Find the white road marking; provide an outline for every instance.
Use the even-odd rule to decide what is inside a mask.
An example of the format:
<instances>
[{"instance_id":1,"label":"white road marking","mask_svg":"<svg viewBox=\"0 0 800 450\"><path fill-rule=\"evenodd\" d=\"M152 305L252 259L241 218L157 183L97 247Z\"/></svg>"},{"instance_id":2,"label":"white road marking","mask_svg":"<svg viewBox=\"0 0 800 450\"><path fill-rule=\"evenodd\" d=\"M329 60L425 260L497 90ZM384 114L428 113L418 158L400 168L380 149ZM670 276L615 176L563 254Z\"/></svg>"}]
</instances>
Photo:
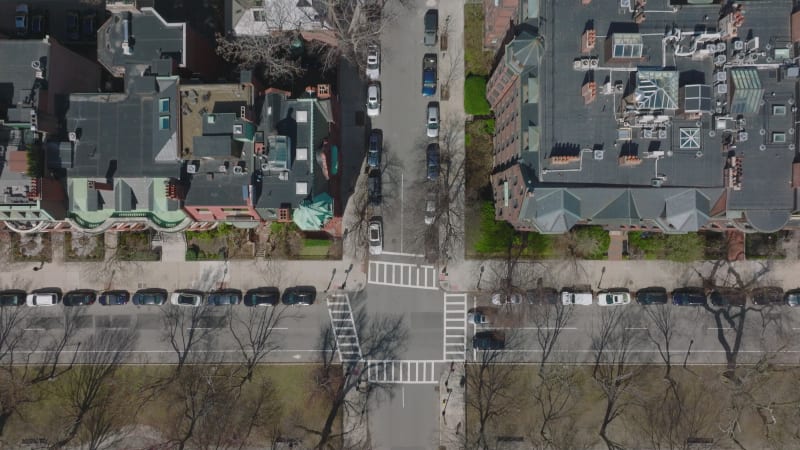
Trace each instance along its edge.
<instances>
[{"instance_id":1,"label":"white road marking","mask_svg":"<svg viewBox=\"0 0 800 450\"><path fill-rule=\"evenodd\" d=\"M368 272L368 284L404 287L437 290L435 267L428 265L421 265L404 263L381 261L370 261Z\"/></svg>"},{"instance_id":2,"label":"white road marking","mask_svg":"<svg viewBox=\"0 0 800 450\"><path fill-rule=\"evenodd\" d=\"M356 332L354 320L348 294L331 294L326 299L326 303L330 318L339 357L342 362L349 361L357 361L363 358L358 337Z\"/></svg>"},{"instance_id":3,"label":"white road marking","mask_svg":"<svg viewBox=\"0 0 800 450\"><path fill-rule=\"evenodd\" d=\"M709 327L708 330L731 330L734 328L730 327Z\"/></svg>"},{"instance_id":4,"label":"white road marking","mask_svg":"<svg viewBox=\"0 0 800 450\"><path fill-rule=\"evenodd\" d=\"M208 330L213 329L212 327L187 327L187 330Z\"/></svg>"},{"instance_id":5,"label":"white road marking","mask_svg":"<svg viewBox=\"0 0 800 450\"><path fill-rule=\"evenodd\" d=\"M436 376L435 364L443 362L439 360L368 360L366 364L368 379L369 382L399 384L438 384L438 379Z\"/></svg>"},{"instance_id":6,"label":"white road marking","mask_svg":"<svg viewBox=\"0 0 800 450\"><path fill-rule=\"evenodd\" d=\"M405 406L404 391L404 386L401 387L402 401L402 408L406 407Z\"/></svg>"},{"instance_id":7,"label":"white road marking","mask_svg":"<svg viewBox=\"0 0 800 450\"><path fill-rule=\"evenodd\" d=\"M466 359L467 341L467 325L466 321L467 309L467 293L453 294L445 293L443 297L444 303L443 326L444 330L443 349L443 356L445 360L458 361L462 361Z\"/></svg>"},{"instance_id":8,"label":"white road marking","mask_svg":"<svg viewBox=\"0 0 800 450\"><path fill-rule=\"evenodd\" d=\"M400 251L403 252L404 232L403 228L404 206L404 174L405 173L401 172L401 205L400 217L401 221L400 228Z\"/></svg>"},{"instance_id":9,"label":"white road marking","mask_svg":"<svg viewBox=\"0 0 800 450\"><path fill-rule=\"evenodd\" d=\"M382 255L395 256L409 257L416 258L424 258L424 254L417 254L398 252L392 252L383 250Z\"/></svg>"},{"instance_id":10,"label":"white road marking","mask_svg":"<svg viewBox=\"0 0 800 450\"><path fill-rule=\"evenodd\" d=\"M45 328L25 328L24 331L46 331Z\"/></svg>"},{"instance_id":11,"label":"white road marking","mask_svg":"<svg viewBox=\"0 0 800 450\"><path fill-rule=\"evenodd\" d=\"M480 328L483 330L532 330L545 329L550 330L554 329L567 330L578 330L578 328L572 327L512 327L496 327L486 326ZM475 329L472 333L474 334ZM475 324L472 325L475 327Z\"/></svg>"},{"instance_id":12,"label":"white road marking","mask_svg":"<svg viewBox=\"0 0 800 450\"><path fill-rule=\"evenodd\" d=\"M626 330L647 330L647 328L645 327L626 327Z\"/></svg>"}]
</instances>

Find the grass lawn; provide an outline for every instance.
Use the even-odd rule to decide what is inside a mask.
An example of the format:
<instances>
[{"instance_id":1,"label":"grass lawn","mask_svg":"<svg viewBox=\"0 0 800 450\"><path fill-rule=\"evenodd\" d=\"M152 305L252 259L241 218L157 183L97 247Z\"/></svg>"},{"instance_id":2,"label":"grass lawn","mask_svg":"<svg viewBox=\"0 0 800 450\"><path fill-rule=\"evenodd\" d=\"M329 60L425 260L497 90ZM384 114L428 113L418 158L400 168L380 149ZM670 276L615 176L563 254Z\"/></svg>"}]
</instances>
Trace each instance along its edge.
<instances>
[{"instance_id":1,"label":"grass lawn","mask_svg":"<svg viewBox=\"0 0 800 450\"><path fill-rule=\"evenodd\" d=\"M632 259L638 258L651 260L660 259L665 259L680 262L690 262L704 259L707 244L704 236L700 233L670 234L651 232L632 231L628 233L629 248Z\"/></svg>"},{"instance_id":2,"label":"grass lawn","mask_svg":"<svg viewBox=\"0 0 800 450\"><path fill-rule=\"evenodd\" d=\"M467 233L466 241L467 245L465 250L468 256L481 257L492 257L501 258L506 256L510 247L515 255L522 246L521 256L527 258L552 258L558 255L555 246L555 241L552 236L532 232L524 233L517 232L508 222L495 220L494 204L490 201L483 201L478 212L480 219L478 226L468 228L477 228L477 234Z\"/></svg>"},{"instance_id":3,"label":"grass lawn","mask_svg":"<svg viewBox=\"0 0 800 450\"><path fill-rule=\"evenodd\" d=\"M321 239L307 238L303 240L303 246L300 251L299 257L302 259L327 259L330 248L333 242L327 239Z\"/></svg>"},{"instance_id":4,"label":"grass lawn","mask_svg":"<svg viewBox=\"0 0 800 450\"><path fill-rule=\"evenodd\" d=\"M619 416L608 424L607 436L621 448L685 448L687 438L710 438L714 448L800 448L800 437L796 432L800 396L795 387L800 367L741 367L736 370L737 383L724 376L725 366L689 366L685 368L673 363L672 377L675 382L675 391L664 379L665 367L657 365L639 366L628 365L617 379L627 383L618 395ZM607 448L599 434L607 404L601 384L592 377L592 365L546 366L551 375L549 383L543 383L538 374L538 365L510 366L508 377L502 372L484 371L484 379L508 380L503 389L493 391L500 414L487 422L487 442L495 442L498 436L521 437L527 448ZM476 441L478 430L478 366L472 364L468 369L466 420L466 435L471 443ZM543 405L560 405L566 406L543 429ZM739 419L731 435L726 432L735 413ZM544 445L546 438L551 440L550 445ZM741 443L738 447L733 438Z\"/></svg>"},{"instance_id":5,"label":"grass lawn","mask_svg":"<svg viewBox=\"0 0 800 450\"><path fill-rule=\"evenodd\" d=\"M309 447L316 444L316 436L300 429L298 424L315 430L321 428L328 413L329 401L314 388L313 376L318 364L259 365L252 381L244 385L238 401L229 405L235 412L246 407L247 401L258 396L262 381L269 380L276 396L269 399L269 417L264 417L270 426L259 426L252 431L250 444L255 448L269 448L271 439L277 435L294 438ZM181 419L183 411L183 397L176 397L177 383L173 383L155 395L148 395L147 384L160 379L164 379L174 370L174 366L150 365L121 366L113 377L105 383L113 394L107 410L101 413L120 418L115 427L127 427L128 435L121 435L128 448L154 447L174 436L175 426ZM51 382L44 382L35 386L32 397L38 400L23 405L20 416L14 416L8 421L3 434L3 444L15 449L26 440L43 439L52 444L69 424L64 412L69 410L67 385L76 381L77 368ZM200 369L203 376L230 389L225 370L232 370L232 366L221 366L212 371L210 366L193 366ZM224 411L212 410L208 418L202 419L200 424L204 430L221 418L220 413ZM333 433L340 432L342 423L337 423ZM190 448L197 448L199 441L191 441ZM203 439L202 435L196 433L194 439Z\"/></svg>"},{"instance_id":6,"label":"grass lawn","mask_svg":"<svg viewBox=\"0 0 800 450\"><path fill-rule=\"evenodd\" d=\"M160 249L155 249L151 248L151 240L152 236L151 231L134 231L130 232L119 232L117 236L118 242L117 241L116 257L121 260L126 261L156 261L160 260Z\"/></svg>"},{"instance_id":7,"label":"grass lawn","mask_svg":"<svg viewBox=\"0 0 800 450\"><path fill-rule=\"evenodd\" d=\"M466 78L464 86L464 106L467 114L476 115L487 115L491 113L490 106L486 98L486 78L479 76L470 76Z\"/></svg>"},{"instance_id":8,"label":"grass lawn","mask_svg":"<svg viewBox=\"0 0 800 450\"><path fill-rule=\"evenodd\" d=\"M467 76L471 75L488 76L491 70L493 57L492 53L483 50L483 32L484 20L482 4L466 4L464 7L464 52L465 72Z\"/></svg>"},{"instance_id":9,"label":"grass lawn","mask_svg":"<svg viewBox=\"0 0 800 450\"><path fill-rule=\"evenodd\" d=\"M223 223L213 229L204 231L185 231L187 244L186 260L218 260L226 258L235 259L248 259L254 257L255 245L250 239L251 230L237 228Z\"/></svg>"}]
</instances>

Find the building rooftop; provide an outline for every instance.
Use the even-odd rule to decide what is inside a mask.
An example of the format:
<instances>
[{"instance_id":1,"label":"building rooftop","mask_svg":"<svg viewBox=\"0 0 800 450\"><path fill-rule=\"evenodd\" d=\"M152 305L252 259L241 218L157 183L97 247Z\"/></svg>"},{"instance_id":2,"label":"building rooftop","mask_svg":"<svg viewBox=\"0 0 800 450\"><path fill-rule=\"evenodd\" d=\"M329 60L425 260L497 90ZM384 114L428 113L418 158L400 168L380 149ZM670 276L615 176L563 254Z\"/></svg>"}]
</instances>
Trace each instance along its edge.
<instances>
[{"instance_id":1,"label":"building rooftop","mask_svg":"<svg viewBox=\"0 0 800 450\"><path fill-rule=\"evenodd\" d=\"M275 31L314 30L324 29L323 21L324 13L324 8L322 3L316 0L232 0L232 7L231 12L233 31L239 35L263 35Z\"/></svg>"},{"instance_id":2,"label":"building rooftop","mask_svg":"<svg viewBox=\"0 0 800 450\"><path fill-rule=\"evenodd\" d=\"M137 10L115 13L98 29L97 37L98 60L115 76L122 77L128 65L150 67L151 73L161 75L172 75L172 61L183 68L186 64L186 23L168 23L152 8L145 7Z\"/></svg>"},{"instance_id":3,"label":"building rooftop","mask_svg":"<svg viewBox=\"0 0 800 450\"><path fill-rule=\"evenodd\" d=\"M137 75L127 71L125 93L111 94L74 94L70 96L70 106L67 115L67 130L76 134L71 163L48 159L49 165L65 167L70 177L104 177L109 180L118 177L178 177L180 173L178 130L179 123L177 77L158 77Z\"/></svg>"},{"instance_id":4,"label":"building rooftop","mask_svg":"<svg viewBox=\"0 0 800 450\"><path fill-rule=\"evenodd\" d=\"M0 65L2 69L0 73L0 120L10 123L30 123L32 110L38 109L39 104L39 91L46 85L49 75L48 64L50 53L50 44L44 40L0 40Z\"/></svg>"},{"instance_id":5,"label":"building rooftop","mask_svg":"<svg viewBox=\"0 0 800 450\"><path fill-rule=\"evenodd\" d=\"M234 125L243 117L247 118L252 114L251 110L254 98L254 92L251 84L188 84L180 86L181 142L182 159L192 159L196 156L204 156L195 154L195 144L204 145L208 141L207 136L227 135L229 139L233 132Z\"/></svg>"},{"instance_id":6,"label":"building rooftop","mask_svg":"<svg viewBox=\"0 0 800 450\"><path fill-rule=\"evenodd\" d=\"M191 184L184 200L184 206L246 206L250 197L251 172L245 166L244 161L230 160L194 160L186 163L195 167L191 170L197 172L191 176ZM244 170L233 170L238 165Z\"/></svg>"}]
</instances>

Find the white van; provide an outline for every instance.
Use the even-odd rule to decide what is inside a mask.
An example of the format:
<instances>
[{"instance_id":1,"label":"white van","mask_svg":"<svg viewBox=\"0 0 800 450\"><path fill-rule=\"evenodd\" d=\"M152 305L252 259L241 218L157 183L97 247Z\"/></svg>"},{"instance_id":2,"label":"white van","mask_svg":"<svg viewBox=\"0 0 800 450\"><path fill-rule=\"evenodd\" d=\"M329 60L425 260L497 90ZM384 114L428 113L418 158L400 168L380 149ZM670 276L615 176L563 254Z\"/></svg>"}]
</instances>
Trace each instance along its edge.
<instances>
[{"instance_id":1,"label":"white van","mask_svg":"<svg viewBox=\"0 0 800 450\"><path fill-rule=\"evenodd\" d=\"M567 305L593 305L593 297L591 292L578 292L570 290L563 290L562 293L562 304L566 306Z\"/></svg>"}]
</instances>

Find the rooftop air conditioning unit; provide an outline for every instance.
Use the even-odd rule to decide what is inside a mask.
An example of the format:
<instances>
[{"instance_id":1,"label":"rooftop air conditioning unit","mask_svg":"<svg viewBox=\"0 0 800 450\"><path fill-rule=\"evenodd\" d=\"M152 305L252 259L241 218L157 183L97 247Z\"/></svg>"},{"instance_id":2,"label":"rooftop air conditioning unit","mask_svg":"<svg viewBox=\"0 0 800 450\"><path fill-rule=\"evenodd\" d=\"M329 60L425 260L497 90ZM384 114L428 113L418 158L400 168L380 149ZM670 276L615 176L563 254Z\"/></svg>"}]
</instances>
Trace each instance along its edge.
<instances>
[{"instance_id":1,"label":"rooftop air conditioning unit","mask_svg":"<svg viewBox=\"0 0 800 450\"><path fill-rule=\"evenodd\" d=\"M224 165L220 165L218 168L218 172L222 173L226 173L227 171L227 167Z\"/></svg>"},{"instance_id":2,"label":"rooftop air conditioning unit","mask_svg":"<svg viewBox=\"0 0 800 450\"><path fill-rule=\"evenodd\" d=\"M68 138L70 142L76 142L77 140L77 133L75 132L69 132L68 134Z\"/></svg>"},{"instance_id":3,"label":"rooftop air conditioning unit","mask_svg":"<svg viewBox=\"0 0 800 450\"><path fill-rule=\"evenodd\" d=\"M44 78L44 74L42 70L35 70L35 78L39 79L43 79Z\"/></svg>"},{"instance_id":4,"label":"rooftop air conditioning unit","mask_svg":"<svg viewBox=\"0 0 800 450\"><path fill-rule=\"evenodd\" d=\"M604 150L603 150L598 149L593 151L593 156L594 160L603 160L604 156Z\"/></svg>"},{"instance_id":5,"label":"rooftop air conditioning unit","mask_svg":"<svg viewBox=\"0 0 800 450\"><path fill-rule=\"evenodd\" d=\"M261 166L261 170L266 172L267 170L268 172L270 167L268 163L262 163Z\"/></svg>"},{"instance_id":6,"label":"rooftop air conditioning unit","mask_svg":"<svg viewBox=\"0 0 800 450\"><path fill-rule=\"evenodd\" d=\"M662 187L667 178L663 177L656 177L651 179L651 187Z\"/></svg>"},{"instance_id":7,"label":"rooftop air conditioning unit","mask_svg":"<svg viewBox=\"0 0 800 450\"><path fill-rule=\"evenodd\" d=\"M287 181L289 178L289 172L287 171L280 171L278 175L278 179L282 181Z\"/></svg>"},{"instance_id":8,"label":"rooftop air conditioning unit","mask_svg":"<svg viewBox=\"0 0 800 450\"><path fill-rule=\"evenodd\" d=\"M237 165L233 167L233 173L239 175L243 174L244 172L242 167L238 165Z\"/></svg>"},{"instance_id":9,"label":"rooftop air conditioning unit","mask_svg":"<svg viewBox=\"0 0 800 450\"><path fill-rule=\"evenodd\" d=\"M233 133L236 134L242 134L243 132L243 125L239 124L234 124L233 129Z\"/></svg>"},{"instance_id":10,"label":"rooftop air conditioning unit","mask_svg":"<svg viewBox=\"0 0 800 450\"><path fill-rule=\"evenodd\" d=\"M658 139L666 139L667 137L667 132L665 129L661 129L659 130L658 131Z\"/></svg>"},{"instance_id":11,"label":"rooftop air conditioning unit","mask_svg":"<svg viewBox=\"0 0 800 450\"><path fill-rule=\"evenodd\" d=\"M187 173L190 174L196 174L198 169L197 165L191 164L187 164Z\"/></svg>"}]
</instances>

